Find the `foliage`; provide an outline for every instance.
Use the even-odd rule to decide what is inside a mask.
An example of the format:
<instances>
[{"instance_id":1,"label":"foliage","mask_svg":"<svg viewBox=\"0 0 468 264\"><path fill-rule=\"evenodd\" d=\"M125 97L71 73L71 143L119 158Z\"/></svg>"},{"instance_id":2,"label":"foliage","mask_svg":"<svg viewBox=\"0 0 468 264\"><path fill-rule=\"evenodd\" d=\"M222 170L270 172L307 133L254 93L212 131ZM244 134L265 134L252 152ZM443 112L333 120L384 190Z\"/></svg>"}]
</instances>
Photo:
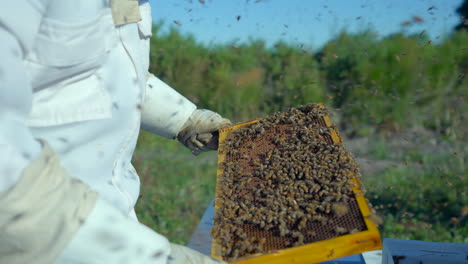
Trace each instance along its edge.
<instances>
[{"instance_id":1,"label":"foliage","mask_svg":"<svg viewBox=\"0 0 468 264\"><path fill-rule=\"evenodd\" d=\"M253 40L237 47L218 46L206 47L197 43L191 35L182 35L173 28L166 34L157 34L160 26L155 26L155 37L152 43L151 71L185 95L201 107L213 109L236 121L250 119L294 106L320 101L341 111L341 127L351 134L362 134L372 127L382 131L399 131L402 127L423 126L451 138L466 137L463 113L468 111L467 105L462 103L468 94L468 83L465 76L468 71L468 54L466 46L468 42L468 32L457 32L436 46L423 35L409 36L397 34L380 40L375 32L367 31L351 35L343 32L316 54L281 42L268 49L262 40Z\"/></svg>"},{"instance_id":2,"label":"foliage","mask_svg":"<svg viewBox=\"0 0 468 264\"><path fill-rule=\"evenodd\" d=\"M422 126L434 129L441 133L454 136L447 128L460 125L463 117L460 113L468 110L460 104L467 93L467 85L462 66L468 58L459 39L468 40L468 35L464 33L457 34L440 45L434 46L423 38L416 36L408 37L398 34L379 40L371 33L366 32L358 35L350 35L343 33L334 41L325 46L321 57L325 84L335 97L333 105L339 108L344 108L343 117L346 121L346 127L351 128L369 125L376 126L382 130L399 130L403 127Z\"/></svg>"},{"instance_id":3,"label":"foliage","mask_svg":"<svg viewBox=\"0 0 468 264\"><path fill-rule=\"evenodd\" d=\"M455 27L455 30L467 30L468 28L468 0L464 0L462 4L456 9L456 12L459 14L461 22Z\"/></svg>"},{"instance_id":4,"label":"foliage","mask_svg":"<svg viewBox=\"0 0 468 264\"><path fill-rule=\"evenodd\" d=\"M452 146L464 145L468 134L466 122L468 82L465 76L468 72L468 31L459 31L435 44L423 35L406 36L401 34L380 38L372 31L350 34L343 32L317 52L308 51L282 42L268 48L262 40L254 40L238 46L202 46L191 35L182 35L174 27L167 34L157 34L162 25L155 25L155 33L152 41L151 71L201 107L214 110L236 122L269 115L289 107L315 102L324 102L333 113L332 120L339 123L341 134L351 137L365 136L371 138L395 135L399 132L414 127L422 128ZM384 237L460 242L466 243L468 210L466 191L467 182L465 148L459 149L457 157L428 151L405 151L403 156L396 157L384 139L376 142L368 151L370 158L391 160L402 163L408 162L417 166L391 167L384 172L373 175L363 175L370 201L377 206L385 221L381 229ZM142 195L136 208L141 221L178 243L186 243L208 203L214 196L216 165L216 153L207 153L195 158L179 144L144 133L140 138L134 161L142 179Z\"/></svg>"},{"instance_id":5,"label":"foliage","mask_svg":"<svg viewBox=\"0 0 468 264\"><path fill-rule=\"evenodd\" d=\"M160 36L156 35L160 26L156 26L155 38L152 43L151 68L152 72L200 106L218 111L235 120L244 120L264 114L282 110L292 105L323 101L325 93L320 85L318 65L312 54L300 51L284 43L279 43L272 48L267 48L262 40L253 40L248 44L241 45L237 47L217 46L207 48L196 43L192 36L181 36L173 27L167 34Z\"/></svg>"}]
</instances>

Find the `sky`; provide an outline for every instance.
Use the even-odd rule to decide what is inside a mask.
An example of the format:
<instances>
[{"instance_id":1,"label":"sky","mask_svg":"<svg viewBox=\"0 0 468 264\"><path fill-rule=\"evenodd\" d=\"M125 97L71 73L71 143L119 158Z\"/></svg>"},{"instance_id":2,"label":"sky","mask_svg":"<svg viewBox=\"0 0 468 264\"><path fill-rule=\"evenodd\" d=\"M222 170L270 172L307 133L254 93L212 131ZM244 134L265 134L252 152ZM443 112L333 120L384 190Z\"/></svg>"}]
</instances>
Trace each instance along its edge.
<instances>
[{"instance_id":1,"label":"sky","mask_svg":"<svg viewBox=\"0 0 468 264\"><path fill-rule=\"evenodd\" d=\"M371 28L383 37L393 33L400 32L419 34L422 32L435 41L442 39L449 34L455 25L460 21L455 9L460 6L463 0L149 0L152 7L153 22L164 21L162 33L166 32L169 27L175 27L184 34L192 34L198 42L208 45L224 44L229 45L239 45L251 39L264 39L269 46L280 40L314 49L318 49L342 31L355 32Z\"/></svg>"}]
</instances>

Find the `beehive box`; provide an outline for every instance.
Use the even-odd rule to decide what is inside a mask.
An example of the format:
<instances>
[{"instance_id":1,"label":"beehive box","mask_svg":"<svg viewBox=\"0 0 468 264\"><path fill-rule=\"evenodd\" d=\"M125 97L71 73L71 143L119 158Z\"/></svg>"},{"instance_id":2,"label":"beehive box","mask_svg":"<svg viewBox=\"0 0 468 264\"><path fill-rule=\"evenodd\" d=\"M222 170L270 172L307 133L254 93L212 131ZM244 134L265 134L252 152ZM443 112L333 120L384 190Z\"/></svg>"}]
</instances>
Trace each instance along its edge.
<instances>
[{"instance_id":1,"label":"beehive box","mask_svg":"<svg viewBox=\"0 0 468 264\"><path fill-rule=\"evenodd\" d=\"M363 195L358 168L350 153L344 149L341 138L329 117L326 108L321 104L313 104L289 109L266 118L243 123L220 131L214 226L211 232L213 237L212 257L239 264L256 263L287 263L310 264L381 248L381 243L377 227L371 220L372 213Z\"/></svg>"}]
</instances>

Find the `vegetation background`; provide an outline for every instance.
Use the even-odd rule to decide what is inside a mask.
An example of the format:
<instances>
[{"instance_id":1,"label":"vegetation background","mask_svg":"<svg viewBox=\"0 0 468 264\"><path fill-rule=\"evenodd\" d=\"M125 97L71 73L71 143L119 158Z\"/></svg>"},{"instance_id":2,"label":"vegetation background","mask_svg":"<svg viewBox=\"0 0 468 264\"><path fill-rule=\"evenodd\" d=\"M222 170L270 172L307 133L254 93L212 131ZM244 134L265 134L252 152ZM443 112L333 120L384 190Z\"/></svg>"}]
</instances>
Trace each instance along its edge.
<instances>
[{"instance_id":1,"label":"vegetation background","mask_svg":"<svg viewBox=\"0 0 468 264\"><path fill-rule=\"evenodd\" d=\"M180 34L174 26L167 34L157 34L162 24L155 25L152 42L151 71L202 108L214 110L236 123L269 115L287 108L322 101L331 112L333 121L338 124L346 146L354 155L361 167L367 197L385 221L380 228L383 237L432 241L468 243L468 211L466 158L468 133L466 100L468 96L468 34L465 19L450 36L434 43L422 32L416 35L397 34L383 38L378 37L377 33L369 30L354 34L343 32L319 51L312 51L290 44L280 42L269 48L261 39L237 46L205 46L198 43L193 36ZM136 209L140 221L178 243L187 243L202 214L214 196L217 154L213 152L195 157L179 143L142 132L134 159L134 163L142 179L142 193ZM466 15L467 3L461 8L457 12Z\"/></svg>"}]
</instances>

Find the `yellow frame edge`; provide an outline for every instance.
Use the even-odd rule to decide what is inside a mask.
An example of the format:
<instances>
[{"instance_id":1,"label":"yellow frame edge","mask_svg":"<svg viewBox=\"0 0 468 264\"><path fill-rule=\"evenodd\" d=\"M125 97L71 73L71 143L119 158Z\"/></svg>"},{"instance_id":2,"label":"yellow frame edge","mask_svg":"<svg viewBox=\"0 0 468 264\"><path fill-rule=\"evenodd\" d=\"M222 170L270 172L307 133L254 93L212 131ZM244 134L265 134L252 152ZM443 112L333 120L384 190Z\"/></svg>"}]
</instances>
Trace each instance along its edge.
<instances>
[{"instance_id":1,"label":"yellow frame edge","mask_svg":"<svg viewBox=\"0 0 468 264\"><path fill-rule=\"evenodd\" d=\"M260 263L283 264L285 260L294 260L294 263L301 264L308 264L316 262L320 262L373 250L382 249L380 235L377 227L369 218L371 212L360 188L360 182L358 178L352 178L356 184L353 188L359 208L367 228L367 230L352 234L345 235L322 241L310 243L302 246L295 247L279 250L268 254L256 256L251 256L245 259L229 263L234 264L247 264ZM223 129L219 130L219 140L220 144L225 140L229 132L250 124L256 123L258 119L242 123ZM223 170L218 166L216 181L215 214L219 208L217 202L220 191L220 176ZM213 238L212 244L211 257L222 260L220 247ZM335 129L331 135L334 143L342 143L341 137ZM225 153L222 151L218 153L218 165L222 163L225 158ZM328 115L323 117L327 126L331 126L332 123ZM311 251L317 252L311 255Z\"/></svg>"}]
</instances>

